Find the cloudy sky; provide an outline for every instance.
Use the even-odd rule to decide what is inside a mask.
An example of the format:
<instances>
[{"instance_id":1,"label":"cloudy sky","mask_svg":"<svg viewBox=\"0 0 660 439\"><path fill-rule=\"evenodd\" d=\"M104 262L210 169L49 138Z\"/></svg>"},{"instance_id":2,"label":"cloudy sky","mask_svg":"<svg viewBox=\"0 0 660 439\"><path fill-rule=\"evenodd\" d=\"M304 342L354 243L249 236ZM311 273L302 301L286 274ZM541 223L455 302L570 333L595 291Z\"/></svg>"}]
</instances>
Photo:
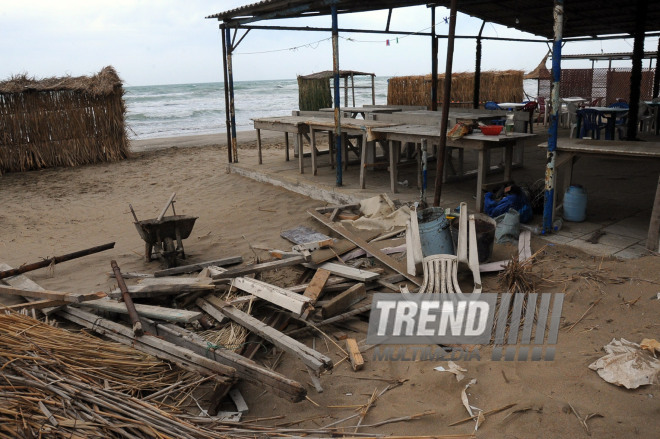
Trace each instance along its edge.
<instances>
[{"instance_id":1,"label":"cloudy sky","mask_svg":"<svg viewBox=\"0 0 660 439\"><path fill-rule=\"evenodd\" d=\"M203 17L250 3L255 0L225 0L212 2L199 0L66 0L58 2L47 0L4 1L0 7L0 34L4 43L1 50L0 79L23 73L38 77L92 74L108 64L114 66L128 86L222 81L221 37L217 22ZM235 80L291 79L298 75L332 68L332 48L328 33L264 31L250 31L237 49L234 59ZM387 46L385 35L365 34L340 34L340 63L342 68L372 72L380 76L392 76L430 73L430 38L414 36L393 38ZM548 51L546 44L484 41L482 69L517 69L531 71ZM394 10L390 29L410 32L427 31L431 23L429 10L423 6ZM632 39L627 40L567 44L563 53L590 53L632 51ZM339 16L339 27L385 29L387 11ZM459 40L455 46L454 71L474 71L474 40ZM482 21L459 14L456 35L476 35ZM501 26L487 24L482 35L494 37L533 37ZM279 25L330 27L330 17L319 17L312 19L269 22ZM448 26L442 19L448 15L447 9L437 8L437 34L447 34ZM446 42L441 39L439 47L439 70L444 71ZM647 39L646 50L657 49L657 38ZM572 62L568 67L586 67L591 65Z\"/></svg>"}]
</instances>

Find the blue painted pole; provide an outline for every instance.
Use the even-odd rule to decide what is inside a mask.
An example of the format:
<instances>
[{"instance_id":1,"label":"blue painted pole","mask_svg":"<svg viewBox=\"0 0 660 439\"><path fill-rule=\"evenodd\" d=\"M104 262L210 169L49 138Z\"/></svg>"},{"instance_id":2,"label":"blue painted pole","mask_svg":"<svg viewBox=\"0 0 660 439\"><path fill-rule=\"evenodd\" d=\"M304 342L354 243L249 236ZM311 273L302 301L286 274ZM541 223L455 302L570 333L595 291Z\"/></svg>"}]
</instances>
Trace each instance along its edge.
<instances>
[{"instance_id":1,"label":"blue painted pole","mask_svg":"<svg viewBox=\"0 0 660 439\"><path fill-rule=\"evenodd\" d=\"M233 79L232 56L233 49L230 34L230 27L225 27L225 35L227 47L227 63L228 81L229 95L230 95L229 104L231 128L231 144L227 147L232 149L233 162L238 163L237 146L236 121L235 118L234 89Z\"/></svg>"},{"instance_id":2,"label":"blue painted pole","mask_svg":"<svg viewBox=\"0 0 660 439\"><path fill-rule=\"evenodd\" d=\"M341 133L341 122L340 99L339 90L340 84L339 71L338 26L338 21L337 6L331 6L332 22L332 36L333 58L334 93L334 108L335 134L336 164L336 186L342 186L342 156Z\"/></svg>"},{"instance_id":3,"label":"blue painted pole","mask_svg":"<svg viewBox=\"0 0 660 439\"><path fill-rule=\"evenodd\" d=\"M547 153L547 162L545 176L545 195L543 215L543 224L542 233L550 233L552 229L553 217L555 208L554 203L556 176L556 170L555 166L560 108L561 51L563 32L564 4L564 0L555 0L554 5L554 39L552 57L552 69L553 81L551 95L551 105L552 111L550 118L549 135Z\"/></svg>"}]
</instances>

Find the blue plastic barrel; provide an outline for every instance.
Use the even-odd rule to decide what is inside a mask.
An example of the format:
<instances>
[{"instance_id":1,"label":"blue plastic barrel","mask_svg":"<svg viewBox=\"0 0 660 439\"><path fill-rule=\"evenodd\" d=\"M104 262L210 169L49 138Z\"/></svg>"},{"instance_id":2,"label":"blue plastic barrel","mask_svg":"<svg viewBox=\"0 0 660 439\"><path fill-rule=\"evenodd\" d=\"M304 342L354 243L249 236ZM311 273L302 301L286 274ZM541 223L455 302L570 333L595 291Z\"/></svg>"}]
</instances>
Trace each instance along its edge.
<instances>
[{"instance_id":1,"label":"blue plastic barrel","mask_svg":"<svg viewBox=\"0 0 660 439\"><path fill-rule=\"evenodd\" d=\"M437 207L431 207L417 212L418 220L418 225L423 257L440 254L455 254L451 234L449 227L450 225L444 214L444 209Z\"/></svg>"},{"instance_id":2,"label":"blue plastic barrel","mask_svg":"<svg viewBox=\"0 0 660 439\"><path fill-rule=\"evenodd\" d=\"M563 201L563 218L568 221L575 222L581 222L586 219L587 197L586 191L581 186L573 185L566 190Z\"/></svg>"}]
</instances>

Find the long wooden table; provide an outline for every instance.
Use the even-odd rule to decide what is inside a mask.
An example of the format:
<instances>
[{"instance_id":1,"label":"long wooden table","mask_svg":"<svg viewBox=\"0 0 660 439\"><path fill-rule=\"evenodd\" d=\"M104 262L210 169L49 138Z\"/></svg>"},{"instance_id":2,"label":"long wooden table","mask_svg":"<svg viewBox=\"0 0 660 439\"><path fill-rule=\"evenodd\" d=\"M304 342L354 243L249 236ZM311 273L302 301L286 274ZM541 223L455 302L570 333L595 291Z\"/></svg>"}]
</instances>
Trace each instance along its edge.
<instances>
[{"instance_id":1,"label":"long wooden table","mask_svg":"<svg viewBox=\"0 0 660 439\"><path fill-rule=\"evenodd\" d=\"M555 174L562 168L564 174L562 192L571 185L573 165L578 156L589 156L610 157L615 156L642 159L646 160L653 159L660 159L660 142L628 141L602 140L562 138L557 144L555 160ZM647 248L654 251L658 251L658 245L660 222L660 180L656 192L647 241ZM553 214L557 205L557 195L560 191L555 183L553 205ZM538 146L547 148L547 142Z\"/></svg>"},{"instance_id":2,"label":"long wooden table","mask_svg":"<svg viewBox=\"0 0 660 439\"><path fill-rule=\"evenodd\" d=\"M457 140L447 139L446 146L463 150L473 150L478 152L477 182L476 195L476 207L478 211L482 211L483 205L483 185L486 181L489 164L490 151L495 148L505 148L504 161L504 181L510 180L513 157L513 147L520 141L535 136L534 134L520 133L513 133L509 136L504 135L492 136L474 133L465 136ZM420 143L425 138L430 144L439 143L440 137L440 127L435 125L398 125L389 127L373 128L372 132L380 135L384 135L389 144L391 191L397 193L397 186L398 170L397 166L401 142Z\"/></svg>"}]
</instances>

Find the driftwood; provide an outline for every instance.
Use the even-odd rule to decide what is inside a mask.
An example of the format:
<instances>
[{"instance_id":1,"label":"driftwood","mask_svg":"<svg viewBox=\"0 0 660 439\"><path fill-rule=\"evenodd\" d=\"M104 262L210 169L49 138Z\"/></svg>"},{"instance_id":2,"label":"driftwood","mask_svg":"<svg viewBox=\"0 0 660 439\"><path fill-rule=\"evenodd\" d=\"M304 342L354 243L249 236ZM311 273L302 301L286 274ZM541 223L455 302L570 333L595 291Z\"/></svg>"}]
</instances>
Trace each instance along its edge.
<instances>
[{"instance_id":1,"label":"driftwood","mask_svg":"<svg viewBox=\"0 0 660 439\"><path fill-rule=\"evenodd\" d=\"M114 248L115 243L113 242L104 245L98 246L75 252L51 258L38 262L21 266L21 267L0 271L0 280L11 276L14 276L41 268L47 267L53 264L67 261L103 251Z\"/></svg>"}]
</instances>

